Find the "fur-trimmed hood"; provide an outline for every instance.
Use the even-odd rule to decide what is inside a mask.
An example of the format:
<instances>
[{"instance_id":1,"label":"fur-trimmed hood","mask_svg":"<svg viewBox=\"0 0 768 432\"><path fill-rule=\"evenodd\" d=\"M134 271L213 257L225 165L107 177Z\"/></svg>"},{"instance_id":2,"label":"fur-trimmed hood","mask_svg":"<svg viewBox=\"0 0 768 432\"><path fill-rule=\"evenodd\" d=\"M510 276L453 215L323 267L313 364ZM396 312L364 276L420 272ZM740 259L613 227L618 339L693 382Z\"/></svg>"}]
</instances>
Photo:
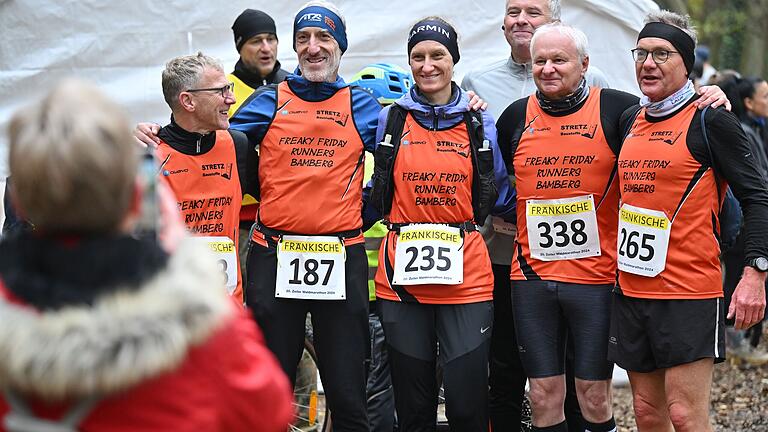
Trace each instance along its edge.
<instances>
[{"instance_id":1,"label":"fur-trimmed hood","mask_svg":"<svg viewBox=\"0 0 768 432\"><path fill-rule=\"evenodd\" d=\"M91 306L79 305L41 312L29 307L0 300L0 387L10 387L18 391L51 400L56 400L117 392L175 368L184 360L190 348L205 341L233 315L232 302L227 296L215 262L199 244L186 240L180 244L176 253L169 258L167 266L137 289L118 289L97 298Z\"/></svg>"}]
</instances>

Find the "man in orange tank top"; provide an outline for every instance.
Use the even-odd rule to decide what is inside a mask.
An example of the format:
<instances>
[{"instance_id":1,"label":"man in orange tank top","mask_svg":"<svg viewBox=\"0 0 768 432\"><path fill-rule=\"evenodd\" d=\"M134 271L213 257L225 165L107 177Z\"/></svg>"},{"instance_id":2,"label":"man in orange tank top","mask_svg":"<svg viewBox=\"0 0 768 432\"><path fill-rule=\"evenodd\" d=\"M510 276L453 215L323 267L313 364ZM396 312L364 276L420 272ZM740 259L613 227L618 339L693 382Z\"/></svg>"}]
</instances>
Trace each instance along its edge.
<instances>
[{"instance_id":1,"label":"man in orange tank top","mask_svg":"<svg viewBox=\"0 0 768 432\"><path fill-rule=\"evenodd\" d=\"M530 397L533 414L533 431L568 431L564 410L566 337L575 345L574 365L575 385L586 429L591 432L611 432L617 430L611 411L610 384L612 365L606 358L611 294L615 277L615 247L618 194L614 169L620 143L619 118L624 110L638 102L636 97L620 91L588 86L584 77L589 63L586 35L575 28L554 22L538 28L531 43L533 75L538 90L534 95L516 101L506 109L498 121L500 147L508 149L507 161L516 180L517 196L517 232L511 268L512 290L512 307L521 359L531 384Z\"/></svg>"},{"instance_id":2,"label":"man in orange tank top","mask_svg":"<svg viewBox=\"0 0 768 432\"><path fill-rule=\"evenodd\" d=\"M239 215L245 182L245 155L247 148L247 139L241 132L225 130L229 127L227 110L235 101L231 83L227 79L220 64L210 56L199 54L174 58L167 63L162 75L164 97L172 111L171 122L158 132L159 144L156 150L161 175L176 195L178 208L188 229L193 236L204 239L216 256L224 273L229 293L242 302L243 294L237 251Z\"/></svg>"},{"instance_id":3,"label":"man in orange tank top","mask_svg":"<svg viewBox=\"0 0 768 432\"><path fill-rule=\"evenodd\" d=\"M723 292L719 257L719 212L727 181L744 210L745 268L727 313L738 329L748 328L763 318L765 310L764 284L768 267L768 193L765 179L758 171L756 160L736 117L720 108L700 112L694 108L697 98L688 77L694 62L695 34L686 17L662 10L649 16L633 51L638 83L643 95L639 109L629 110L625 120L627 132L618 160L618 171L621 206L619 212L617 261L619 273L612 311L609 344L609 358L628 371L633 393L636 422L640 431L713 431L709 419L709 397L714 363L723 361L725 356Z\"/></svg>"},{"instance_id":4,"label":"man in orange tank top","mask_svg":"<svg viewBox=\"0 0 768 432\"><path fill-rule=\"evenodd\" d=\"M287 374L294 380L303 345L306 314L311 315L315 343L328 406L333 412L333 431L369 431L366 403L366 356L369 346L368 319L367 260L362 233L362 187L364 151L373 151L377 118L381 107L369 93L362 89L349 87L338 74L341 58L347 47L346 24L337 6L325 1L311 1L303 6L295 16L293 46L298 58L298 70L279 85L260 87L231 118L232 128L246 133L251 148L258 148L259 209L248 255L246 301L264 332L267 344L273 350Z\"/></svg>"}]
</instances>

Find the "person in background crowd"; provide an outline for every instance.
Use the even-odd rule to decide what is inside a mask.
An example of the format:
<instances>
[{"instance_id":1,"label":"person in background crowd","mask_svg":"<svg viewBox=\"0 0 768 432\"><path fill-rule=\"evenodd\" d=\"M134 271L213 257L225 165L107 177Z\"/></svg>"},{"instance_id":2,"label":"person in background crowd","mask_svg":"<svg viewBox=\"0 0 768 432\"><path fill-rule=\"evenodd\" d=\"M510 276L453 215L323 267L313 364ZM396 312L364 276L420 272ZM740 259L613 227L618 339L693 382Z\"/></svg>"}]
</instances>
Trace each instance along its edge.
<instances>
[{"instance_id":1,"label":"person in background crowd","mask_svg":"<svg viewBox=\"0 0 768 432\"><path fill-rule=\"evenodd\" d=\"M281 68L280 63L277 59L278 41L276 27L273 18L263 11L251 9L245 9L236 19L232 26L236 48L240 56L232 72L227 77L234 85L233 91L236 101L229 107L229 116L233 115L244 101L257 89L261 86L280 83L290 74ZM240 216L239 244L248 245L250 229L255 220L258 207L258 203L252 195L244 191ZM239 251L239 259L243 277L247 274L246 265L247 247L241 247Z\"/></svg>"},{"instance_id":2,"label":"person in background crowd","mask_svg":"<svg viewBox=\"0 0 768 432\"><path fill-rule=\"evenodd\" d=\"M752 151L758 163L762 175L768 179L768 161L765 151L765 144L753 126L756 118L760 118L760 110L763 109L763 115L768 115L765 110L768 105L766 98L768 94L768 85L764 79L731 77L717 83L726 93L733 102L733 112L739 119L743 130L748 139ZM761 338L763 327L763 321L744 331L734 330L732 321L726 320L726 343L730 354L751 364L758 365L768 363L768 353L758 347ZM740 235L733 246L721 254L724 266L724 288L726 309L730 304L733 292L743 271L745 255L745 236ZM761 99L761 90L765 92Z\"/></svg>"},{"instance_id":3,"label":"person in background crowd","mask_svg":"<svg viewBox=\"0 0 768 432\"><path fill-rule=\"evenodd\" d=\"M20 213L36 227L33 233L21 232L0 241L0 352L0 420L0 431L73 430L122 432L148 430L232 432L284 432L293 415L289 384L247 313L227 298L213 257L186 237L173 196L161 183L154 186L156 166L150 157L140 163L125 114L91 85L71 80L58 85L40 101L14 115L9 127L9 164L13 180L11 196ZM132 236L140 221L145 237ZM160 243L155 237L154 227L160 227Z\"/></svg>"},{"instance_id":4,"label":"person in background crowd","mask_svg":"<svg viewBox=\"0 0 768 432\"><path fill-rule=\"evenodd\" d=\"M278 41L275 23L271 16L261 10L245 9L236 19L232 26L236 48L240 56L232 72L227 76L234 84L234 91L236 102L230 107L229 114L233 115L241 105L254 91L262 86L281 83L290 73L282 69L280 63L277 59Z\"/></svg>"},{"instance_id":5,"label":"person in background crowd","mask_svg":"<svg viewBox=\"0 0 768 432\"><path fill-rule=\"evenodd\" d=\"M768 268L768 187L736 116L722 109L696 110L694 102L698 97L688 77L693 66L696 36L687 16L663 11L649 15L633 50L638 84L642 93L641 108L628 110L622 129L627 131L618 160L620 195L618 262L619 273L612 310L608 358L628 371L632 390L635 415L639 430L712 431L709 419L709 398L714 363L725 358L723 295L718 241L719 227L718 214L727 182L744 210L745 268L727 313L728 318L734 318L736 330L747 328L762 320L765 310L765 281Z\"/></svg>"},{"instance_id":6,"label":"person in background crowd","mask_svg":"<svg viewBox=\"0 0 768 432\"><path fill-rule=\"evenodd\" d=\"M700 63L701 69L700 81L701 85L710 85L714 84L712 77L719 71L713 67L709 61L710 53L709 47L705 45L698 45L695 50L695 57L694 64Z\"/></svg>"},{"instance_id":7,"label":"person in background crowd","mask_svg":"<svg viewBox=\"0 0 768 432\"><path fill-rule=\"evenodd\" d=\"M440 17L426 17L410 28L407 47L410 65L415 84L408 93L380 113L378 122L376 158L369 203L384 219L389 231L381 245L375 282L377 300L385 332L395 396L399 430L407 432L435 430L438 391L437 362L442 368L447 417L452 431L488 431L487 397L487 372L489 343L492 324L492 275L486 247L478 231L476 222L483 222L492 208L501 216L514 219L514 198L509 187L507 174L497 146L493 118L485 113L472 115L469 96L452 81L453 69L460 57L456 30Z\"/></svg>"}]
</instances>

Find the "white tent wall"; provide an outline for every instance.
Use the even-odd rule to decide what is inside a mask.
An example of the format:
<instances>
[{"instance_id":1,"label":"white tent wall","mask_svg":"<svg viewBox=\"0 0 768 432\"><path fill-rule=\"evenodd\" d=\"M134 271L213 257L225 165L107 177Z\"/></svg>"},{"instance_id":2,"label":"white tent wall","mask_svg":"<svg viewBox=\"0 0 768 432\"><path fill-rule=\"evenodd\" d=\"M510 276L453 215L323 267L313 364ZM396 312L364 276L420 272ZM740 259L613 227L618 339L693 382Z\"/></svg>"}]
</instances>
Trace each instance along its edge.
<instances>
[{"instance_id":1,"label":"white tent wall","mask_svg":"<svg viewBox=\"0 0 768 432\"><path fill-rule=\"evenodd\" d=\"M11 114L21 105L37 98L61 78L74 76L94 82L124 107L134 121L168 122L169 110L162 97L159 75L165 62L172 57L202 51L220 59L228 72L238 59L230 26L241 10L249 7L264 10L276 19L279 39L279 61L291 72L297 64L292 47L292 17L306 0L279 0L275 2L232 0L225 3L208 1L172 0L161 2L154 0L0 0L0 28L2 32L0 47L0 179L6 176L6 127ZM368 63L383 61L407 67L406 48L407 31L417 19L438 14L454 24L460 36L461 60L456 67L456 81L460 80L465 72L506 57L510 53L501 29L505 0L466 0L413 2L408 0L370 1L337 0L337 4L346 17L349 49L342 59L341 75L348 78ZM630 53L646 12L659 8L652 0L563 0L563 20L584 30L590 41L591 64L603 70L615 88L637 93Z\"/></svg>"}]
</instances>

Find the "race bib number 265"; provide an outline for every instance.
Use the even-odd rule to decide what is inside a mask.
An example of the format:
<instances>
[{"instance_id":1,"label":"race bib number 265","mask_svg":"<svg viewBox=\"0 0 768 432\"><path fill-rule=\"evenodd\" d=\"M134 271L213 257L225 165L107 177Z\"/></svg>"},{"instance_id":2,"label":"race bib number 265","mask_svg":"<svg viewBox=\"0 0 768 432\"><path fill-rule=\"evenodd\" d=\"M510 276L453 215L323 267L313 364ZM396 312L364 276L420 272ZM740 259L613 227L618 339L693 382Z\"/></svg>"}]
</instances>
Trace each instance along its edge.
<instances>
[{"instance_id":1,"label":"race bib number 265","mask_svg":"<svg viewBox=\"0 0 768 432\"><path fill-rule=\"evenodd\" d=\"M638 275L650 277L656 276L665 269L667 253L671 229L671 223L664 212L632 206L624 203L620 209L619 220L618 245L618 266L619 270Z\"/></svg>"}]
</instances>

